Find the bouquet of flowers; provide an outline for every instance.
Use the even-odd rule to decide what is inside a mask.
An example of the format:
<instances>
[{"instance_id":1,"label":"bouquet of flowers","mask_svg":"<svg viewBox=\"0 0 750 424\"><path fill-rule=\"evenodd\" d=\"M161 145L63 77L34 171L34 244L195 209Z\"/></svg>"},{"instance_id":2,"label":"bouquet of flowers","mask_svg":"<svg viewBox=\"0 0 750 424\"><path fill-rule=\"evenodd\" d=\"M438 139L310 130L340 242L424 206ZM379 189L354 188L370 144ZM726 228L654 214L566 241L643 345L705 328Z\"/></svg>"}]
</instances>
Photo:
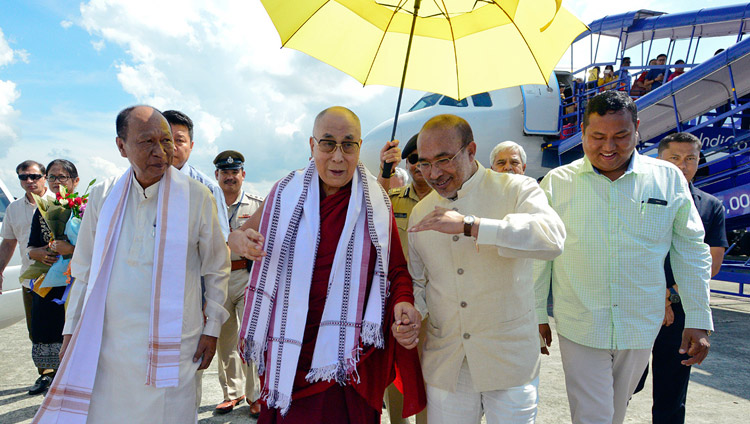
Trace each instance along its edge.
<instances>
[{"instance_id":1,"label":"bouquet of flowers","mask_svg":"<svg viewBox=\"0 0 750 424\"><path fill-rule=\"evenodd\" d=\"M85 193L80 197L77 192L68 194L64 186L60 186L60 192L56 196L56 200L49 200L33 195L40 213L50 231L50 243L55 240L68 241L75 244L81 219L85 210L88 199L88 190L95 183L95 179L88 184ZM24 279L31 279L36 280L34 285L41 288L43 280L45 287L53 287L66 284L62 274L67 268L71 255L63 257L59 257L56 263L50 266L38 261L34 262L19 278ZM47 273L51 274L44 278Z\"/></svg>"}]
</instances>

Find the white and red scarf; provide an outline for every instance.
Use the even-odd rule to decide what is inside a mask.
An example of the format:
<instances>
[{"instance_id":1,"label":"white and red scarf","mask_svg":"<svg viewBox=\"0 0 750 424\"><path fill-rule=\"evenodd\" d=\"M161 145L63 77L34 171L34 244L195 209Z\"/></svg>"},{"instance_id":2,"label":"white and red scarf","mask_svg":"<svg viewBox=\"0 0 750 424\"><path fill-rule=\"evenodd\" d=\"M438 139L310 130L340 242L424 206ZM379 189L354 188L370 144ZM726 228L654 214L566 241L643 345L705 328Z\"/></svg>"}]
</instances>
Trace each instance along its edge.
<instances>
[{"instance_id":1,"label":"white and red scarf","mask_svg":"<svg viewBox=\"0 0 750 424\"><path fill-rule=\"evenodd\" d=\"M86 423L100 353L104 320L104 312L115 253L127 204L128 195L133 179L132 167L120 177L103 203L96 229L89 279L82 313L55 379L32 423ZM178 385L179 363L186 268L189 198L189 177L170 167L160 181L156 222L149 336L148 353L148 365L145 383L155 387L174 387Z\"/></svg>"},{"instance_id":2,"label":"white and red scarf","mask_svg":"<svg viewBox=\"0 0 750 424\"><path fill-rule=\"evenodd\" d=\"M305 169L292 172L274 186L265 203L260 225L266 256L254 264L245 296L246 301L240 333L240 351L243 358L256 363L265 380L263 396L269 408L280 408L283 415L288 411L307 317L309 293L320 233L320 209L319 180L314 160ZM329 279L328 292L315 345L311 368L307 376L309 382L334 380L344 385L353 377L358 379L356 369L362 344L382 348L384 344L383 321L389 283L387 277L392 217L390 200L374 176L359 162L354 173L346 220L335 254ZM377 257L369 298L365 300L370 253L374 246Z\"/></svg>"}]
</instances>

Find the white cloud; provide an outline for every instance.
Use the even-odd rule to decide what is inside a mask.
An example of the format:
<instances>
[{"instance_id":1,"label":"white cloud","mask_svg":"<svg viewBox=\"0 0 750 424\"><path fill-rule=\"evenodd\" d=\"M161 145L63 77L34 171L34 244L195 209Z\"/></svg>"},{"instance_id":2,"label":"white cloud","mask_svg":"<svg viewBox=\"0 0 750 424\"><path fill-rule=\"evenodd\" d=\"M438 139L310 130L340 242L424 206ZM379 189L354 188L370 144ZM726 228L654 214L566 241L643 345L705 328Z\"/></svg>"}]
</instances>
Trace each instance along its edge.
<instances>
[{"instance_id":1,"label":"white cloud","mask_svg":"<svg viewBox=\"0 0 750 424\"><path fill-rule=\"evenodd\" d=\"M94 41L91 41L91 44L95 51L100 52L105 48L106 44L104 40L98 40Z\"/></svg>"},{"instance_id":2,"label":"white cloud","mask_svg":"<svg viewBox=\"0 0 750 424\"><path fill-rule=\"evenodd\" d=\"M0 80L0 145L6 147L0 151L0 157L4 156L3 150L7 153L7 148L12 146L18 138L17 121L20 115L13 105L16 100L20 97L20 93L17 89L16 85L13 81L7 80ZM1 28L0 29L0 67L14 63L17 58L23 61L28 61L28 54L22 50L15 50L10 47Z\"/></svg>"},{"instance_id":3,"label":"white cloud","mask_svg":"<svg viewBox=\"0 0 750 424\"><path fill-rule=\"evenodd\" d=\"M69 20L64 20L60 22L60 26L65 29L69 29L73 24L73 22Z\"/></svg>"},{"instance_id":4,"label":"white cloud","mask_svg":"<svg viewBox=\"0 0 750 424\"><path fill-rule=\"evenodd\" d=\"M15 63L16 61L20 60L21 62L28 63L29 58L29 54L27 51L20 49L14 49L10 46L3 32L1 27L0 30L0 67Z\"/></svg>"},{"instance_id":5,"label":"white cloud","mask_svg":"<svg viewBox=\"0 0 750 424\"><path fill-rule=\"evenodd\" d=\"M19 112L12 105L20 96L15 84L11 81L6 81L0 80L0 145L7 146L13 143L18 137L15 127L15 122L19 116Z\"/></svg>"},{"instance_id":6,"label":"white cloud","mask_svg":"<svg viewBox=\"0 0 750 424\"><path fill-rule=\"evenodd\" d=\"M14 58L14 51L9 45L0 27L0 66L4 66L13 62Z\"/></svg>"},{"instance_id":7,"label":"white cloud","mask_svg":"<svg viewBox=\"0 0 750 424\"><path fill-rule=\"evenodd\" d=\"M110 177L114 177L122 175L128 167L127 164L122 163L118 164L99 156L95 156L88 159L88 163L97 179L102 180Z\"/></svg>"}]
</instances>

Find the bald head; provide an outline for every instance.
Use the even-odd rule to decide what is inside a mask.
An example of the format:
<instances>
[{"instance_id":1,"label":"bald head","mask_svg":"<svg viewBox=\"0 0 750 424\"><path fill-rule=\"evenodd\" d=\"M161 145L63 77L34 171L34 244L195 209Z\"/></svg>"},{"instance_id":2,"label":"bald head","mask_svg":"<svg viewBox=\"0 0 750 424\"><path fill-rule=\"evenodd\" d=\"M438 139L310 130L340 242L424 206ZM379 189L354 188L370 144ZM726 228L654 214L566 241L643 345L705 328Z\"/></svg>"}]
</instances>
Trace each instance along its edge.
<instances>
[{"instance_id":1,"label":"bald head","mask_svg":"<svg viewBox=\"0 0 750 424\"><path fill-rule=\"evenodd\" d=\"M427 130L454 130L456 135L462 146L466 146L473 141L473 132L468 122L464 119L458 116L450 114L442 114L429 119L423 126L420 132Z\"/></svg>"},{"instance_id":2,"label":"bald head","mask_svg":"<svg viewBox=\"0 0 750 424\"><path fill-rule=\"evenodd\" d=\"M118 114L116 121L118 135L116 139L116 143L121 155L128 159L139 183L145 188L159 181L171 164L174 150L170 127L164 116L156 108L141 105L126 108Z\"/></svg>"},{"instance_id":3,"label":"bald head","mask_svg":"<svg viewBox=\"0 0 750 424\"><path fill-rule=\"evenodd\" d=\"M349 109L341 106L332 106L321 111L316 117L314 123L313 134L317 134L317 130L318 130L323 120L327 115L332 114L348 118L354 124L357 129L359 133L358 138L360 138L361 134L361 126L360 121L357 115Z\"/></svg>"},{"instance_id":4,"label":"bald head","mask_svg":"<svg viewBox=\"0 0 750 424\"><path fill-rule=\"evenodd\" d=\"M145 105L134 105L136 106L131 106L124 109L119 112L116 118L116 133L118 137L126 141L127 139L131 115L136 112L140 119L149 119L153 116L158 119L157 117L160 117L166 121L161 111L151 106Z\"/></svg>"}]
</instances>

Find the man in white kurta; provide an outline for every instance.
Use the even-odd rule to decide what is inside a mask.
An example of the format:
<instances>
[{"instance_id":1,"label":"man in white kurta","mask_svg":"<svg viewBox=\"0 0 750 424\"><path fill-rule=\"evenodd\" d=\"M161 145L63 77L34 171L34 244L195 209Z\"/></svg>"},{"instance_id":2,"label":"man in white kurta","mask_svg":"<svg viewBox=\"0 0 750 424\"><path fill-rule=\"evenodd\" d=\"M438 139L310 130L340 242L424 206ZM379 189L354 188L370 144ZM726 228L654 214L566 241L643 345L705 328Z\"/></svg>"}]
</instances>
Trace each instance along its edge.
<instances>
[{"instance_id":1,"label":"man in white kurta","mask_svg":"<svg viewBox=\"0 0 750 424\"><path fill-rule=\"evenodd\" d=\"M179 381L176 387L158 387L146 384L148 361L152 287L159 187L167 177L168 173L144 189L138 178L138 165L129 157L134 172L130 186L106 295L100 353L88 413L88 423L136 422L187 423L196 421L196 371L207 366L214 352L216 339L228 314L222 306L225 300L229 270L229 253L218 221L214 199L206 187L193 179L181 177L188 182L189 208L179 213L188 213L187 255L184 259L185 274L181 340L179 352ZM95 239L104 236L96 233L98 220L113 218L100 215L102 205L117 180L110 179L93 187L82 224L71 269L75 282L72 287L63 334L70 335L76 329L84 306ZM137 107L130 114L131 127L137 118L143 107ZM205 294L201 292L201 274L205 281ZM200 307L205 296L205 309ZM209 347L202 351L206 341Z\"/></svg>"},{"instance_id":2,"label":"man in white kurta","mask_svg":"<svg viewBox=\"0 0 750 424\"><path fill-rule=\"evenodd\" d=\"M418 141L419 167L426 180L434 190L417 204L411 212L409 234L409 270L414 280L415 305L428 307L419 312L428 316L427 336L422 355L422 365L427 391L427 414L430 424L452 423L479 424L483 412L488 423L533 423L536 413L540 345L536 319L531 265L532 259L554 258L562 252L565 230L562 221L547 203L544 194L532 178L487 170L474 159L476 147L468 122L454 115L439 115L429 120L420 131Z\"/></svg>"}]
</instances>

